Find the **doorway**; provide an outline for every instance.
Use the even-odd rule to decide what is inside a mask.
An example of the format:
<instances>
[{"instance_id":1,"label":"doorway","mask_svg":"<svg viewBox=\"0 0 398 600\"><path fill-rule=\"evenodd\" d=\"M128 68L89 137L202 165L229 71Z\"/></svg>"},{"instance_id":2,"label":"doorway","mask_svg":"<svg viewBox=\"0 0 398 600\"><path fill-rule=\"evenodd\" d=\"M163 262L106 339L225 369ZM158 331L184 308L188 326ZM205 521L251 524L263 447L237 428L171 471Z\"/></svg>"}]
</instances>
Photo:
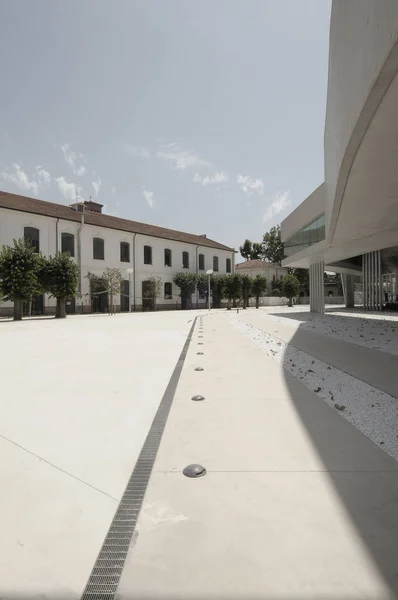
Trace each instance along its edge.
<instances>
[{"instance_id":1,"label":"doorway","mask_svg":"<svg viewBox=\"0 0 398 600\"><path fill-rule=\"evenodd\" d=\"M129 280L124 280L121 282L120 301L120 308L121 312L129 312L130 298L130 287Z\"/></svg>"},{"instance_id":2,"label":"doorway","mask_svg":"<svg viewBox=\"0 0 398 600\"><path fill-rule=\"evenodd\" d=\"M153 311L153 299L152 295L153 291L152 289L153 285L151 281L147 280L142 282L142 307L143 311Z\"/></svg>"}]
</instances>

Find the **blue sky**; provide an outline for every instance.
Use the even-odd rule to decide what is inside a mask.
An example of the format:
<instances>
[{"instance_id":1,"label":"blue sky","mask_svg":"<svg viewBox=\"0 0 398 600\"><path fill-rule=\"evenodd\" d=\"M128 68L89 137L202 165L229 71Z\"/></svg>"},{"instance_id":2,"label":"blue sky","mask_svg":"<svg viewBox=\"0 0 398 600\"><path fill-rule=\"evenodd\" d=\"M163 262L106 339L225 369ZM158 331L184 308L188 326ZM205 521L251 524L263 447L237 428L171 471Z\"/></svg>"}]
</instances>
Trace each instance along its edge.
<instances>
[{"instance_id":1,"label":"blue sky","mask_svg":"<svg viewBox=\"0 0 398 600\"><path fill-rule=\"evenodd\" d=\"M323 180L323 136L326 96L330 0L114 0L3 0L0 4L0 74L0 189L66 204L74 202L76 190L82 200L90 196L105 205L106 213L208 236L236 248L247 238L260 242L264 232L277 224Z\"/></svg>"}]
</instances>

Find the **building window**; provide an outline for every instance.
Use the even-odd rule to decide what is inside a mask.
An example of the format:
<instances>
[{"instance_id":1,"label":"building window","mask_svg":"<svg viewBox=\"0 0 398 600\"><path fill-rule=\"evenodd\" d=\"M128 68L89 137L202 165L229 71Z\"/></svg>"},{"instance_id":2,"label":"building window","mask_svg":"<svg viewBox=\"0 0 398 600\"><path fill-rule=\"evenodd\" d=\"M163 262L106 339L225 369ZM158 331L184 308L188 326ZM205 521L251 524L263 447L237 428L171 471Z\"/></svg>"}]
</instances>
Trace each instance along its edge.
<instances>
[{"instance_id":1,"label":"building window","mask_svg":"<svg viewBox=\"0 0 398 600\"><path fill-rule=\"evenodd\" d=\"M170 267L172 266L172 253L170 249L165 249L164 252L164 265Z\"/></svg>"},{"instance_id":2,"label":"building window","mask_svg":"<svg viewBox=\"0 0 398 600\"><path fill-rule=\"evenodd\" d=\"M164 299L172 300L172 283L168 282L165 282L164 287Z\"/></svg>"},{"instance_id":3,"label":"building window","mask_svg":"<svg viewBox=\"0 0 398 600\"><path fill-rule=\"evenodd\" d=\"M101 238L93 238L93 259L100 260L104 260L104 240Z\"/></svg>"},{"instance_id":4,"label":"building window","mask_svg":"<svg viewBox=\"0 0 398 600\"><path fill-rule=\"evenodd\" d=\"M152 247L147 245L145 245L144 248L144 264L152 265Z\"/></svg>"},{"instance_id":5,"label":"building window","mask_svg":"<svg viewBox=\"0 0 398 600\"><path fill-rule=\"evenodd\" d=\"M228 258L226 260L226 273L231 273L231 260L232 259Z\"/></svg>"},{"instance_id":6,"label":"building window","mask_svg":"<svg viewBox=\"0 0 398 600\"><path fill-rule=\"evenodd\" d=\"M219 260L217 256L214 256L213 259L213 270L214 272L218 272L219 270Z\"/></svg>"},{"instance_id":7,"label":"building window","mask_svg":"<svg viewBox=\"0 0 398 600\"><path fill-rule=\"evenodd\" d=\"M189 268L189 253L185 251L182 254L182 258L183 268Z\"/></svg>"},{"instance_id":8,"label":"building window","mask_svg":"<svg viewBox=\"0 0 398 600\"><path fill-rule=\"evenodd\" d=\"M24 230L24 239L29 242L36 252L40 252L40 236L39 229L32 227L25 227Z\"/></svg>"},{"instance_id":9,"label":"building window","mask_svg":"<svg viewBox=\"0 0 398 600\"><path fill-rule=\"evenodd\" d=\"M199 254L199 258L198 263L199 261L198 268L200 270L205 270L205 258L203 254Z\"/></svg>"},{"instance_id":10,"label":"building window","mask_svg":"<svg viewBox=\"0 0 398 600\"><path fill-rule=\"evenodd\" d=\"M298 231L284 242L285 255L288 257L305 249L325 239L325 214L322 215Z\"/></svg>"},{"instance_id":11,"label":"building window","mask_svg":"<svg viewBox=\"0 0 398 600\"><path fill-rule=\"evenodd\" d=\"M120 242L120 262L130 262L130 244L126 242Z\"/></svg>"},{"instance_id":12,"label":"building window","mask_svg":"<svg viewBox=\"0 0 398 600\"><path fill-rule=\"evenodd\" d=\"M74 235L70 233L62 232L61 235L61 252L64 253L69 253L70 256L73 257L75 256L75 248Z\"/></svg>"}]
</instances>

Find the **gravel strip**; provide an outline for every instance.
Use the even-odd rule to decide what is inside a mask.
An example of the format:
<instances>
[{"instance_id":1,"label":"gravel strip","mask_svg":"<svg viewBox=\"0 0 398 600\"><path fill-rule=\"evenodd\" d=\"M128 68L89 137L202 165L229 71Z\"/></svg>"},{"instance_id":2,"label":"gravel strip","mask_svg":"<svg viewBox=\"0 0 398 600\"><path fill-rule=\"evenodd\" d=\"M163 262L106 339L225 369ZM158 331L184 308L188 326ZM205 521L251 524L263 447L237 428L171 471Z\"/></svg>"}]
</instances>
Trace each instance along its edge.
<instances>
[{"instance_id":1,"label":"gravel strip","mask_svg":"<svg viewBox=\"0 0 398 600\"><path fill-rule=\"evenodd\" d=\"M238 330L253 340L266 354L274 359L318 396L350 422L394 459L398 461L398 400L374 387L343 372L285 343L253 326L242 321L237 314L226 315L227 321Z\"/></svg>"},{"instance_id":2,"label":"gravel strip","mask_svg":"<svg viewBox=\"0 0 398 600\"><path fill-rule=\"evenodd\" d=\"M297 312L293 307L293 313L289 314L286 310L286 317L279 313L284 313L283 307L279 307L278 314L267 313L267 318L271 317L276 320L293 322L298 325L303 329L314 331L361 345L393 354L398 355L398 317L390 315L372 314L365 318L354 313L335 313L322 315L318 314L312 314L303 311Z\"/></svg>"}]
</instances>

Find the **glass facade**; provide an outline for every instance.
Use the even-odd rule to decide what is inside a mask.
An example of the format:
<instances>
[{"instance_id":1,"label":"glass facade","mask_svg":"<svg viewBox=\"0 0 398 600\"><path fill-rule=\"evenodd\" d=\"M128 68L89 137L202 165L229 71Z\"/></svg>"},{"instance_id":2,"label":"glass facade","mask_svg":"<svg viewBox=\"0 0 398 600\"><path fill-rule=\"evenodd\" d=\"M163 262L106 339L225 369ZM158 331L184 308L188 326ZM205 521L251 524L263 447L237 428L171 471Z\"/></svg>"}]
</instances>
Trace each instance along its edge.
<instances>
[{"instance_id":1,"label":"glass facade","mask_svg":"<svg viewBox=\"0 0 398 600\"><path fill-rule=\"evenodd\" d=\"M305 249L325 239L325 214L324 213L305 227L301 229L288 239L284 243L285 256L288 257Z\"/></svg>"}]
</instances>

